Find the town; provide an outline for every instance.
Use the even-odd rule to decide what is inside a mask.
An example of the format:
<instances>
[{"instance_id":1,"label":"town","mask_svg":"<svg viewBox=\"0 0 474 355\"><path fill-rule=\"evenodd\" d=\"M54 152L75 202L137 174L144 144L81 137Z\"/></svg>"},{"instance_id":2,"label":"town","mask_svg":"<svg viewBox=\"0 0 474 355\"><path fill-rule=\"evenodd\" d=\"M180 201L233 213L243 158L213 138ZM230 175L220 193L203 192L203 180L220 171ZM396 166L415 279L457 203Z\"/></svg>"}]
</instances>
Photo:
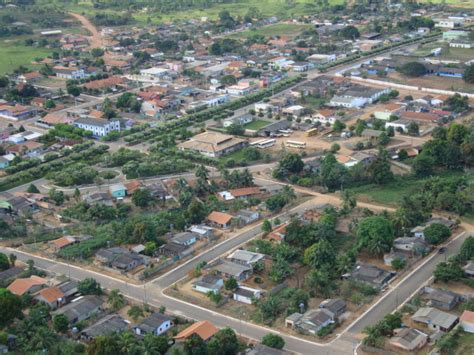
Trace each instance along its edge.
<instances>
[{"instance_id":1,"label":"town","mask_svg":"<svg viewBox=\"0 0 474 355\"><path fill-rule=\"evenodd\" d=\"M268 0L259 4L249 1L77 1L14 0L0 2L0 353L277 355L306 354L474 354L474 5L469 1L344 1Z\"/></svg>"}]
</instances>

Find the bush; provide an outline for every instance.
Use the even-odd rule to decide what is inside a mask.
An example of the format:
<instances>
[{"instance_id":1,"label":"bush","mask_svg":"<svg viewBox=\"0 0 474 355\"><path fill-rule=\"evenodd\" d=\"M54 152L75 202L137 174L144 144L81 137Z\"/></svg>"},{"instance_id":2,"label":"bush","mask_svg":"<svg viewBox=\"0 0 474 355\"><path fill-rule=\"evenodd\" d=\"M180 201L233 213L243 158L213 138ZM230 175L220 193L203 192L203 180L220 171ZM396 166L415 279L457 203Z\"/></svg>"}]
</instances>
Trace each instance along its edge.
<instances>
[{"instance_id":1,"label":"bush","mask_svg":"<svg viewBox=\"0 0 474 355\"><path fill-rule=\"evenodd\" d=\"M269 333L262 338L262 344L276 349L283 349L285 343L284 339L280 336L272 333Z\"/></svg>"},{"instance_id":2,"label":"bush","mask_svg":"<svg viewBox=\"0 0 474 355\"><path fill-rule=\"evenodd\" d=\"M451 232L449 228L443 224L438 223L434 223L427 226L424 230L424 234L425 240L429 243L433 245L436 245L442 242L446 239L451 235Z\"/></svg>"}]
</instances>

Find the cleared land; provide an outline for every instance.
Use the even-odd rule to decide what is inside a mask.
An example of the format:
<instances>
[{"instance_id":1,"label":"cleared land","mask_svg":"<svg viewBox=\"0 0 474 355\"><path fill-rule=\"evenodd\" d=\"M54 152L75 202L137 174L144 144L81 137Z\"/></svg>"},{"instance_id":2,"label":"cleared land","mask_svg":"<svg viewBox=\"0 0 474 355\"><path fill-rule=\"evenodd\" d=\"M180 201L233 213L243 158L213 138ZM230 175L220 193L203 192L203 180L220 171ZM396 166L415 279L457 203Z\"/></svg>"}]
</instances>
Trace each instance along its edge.
<instances>
[{"instance_id":1,"label":"cleared land","mask_svg":"<svg viewBox=\"0 0 474 355\"><path fill-rule=\"evenodd\" d=\"M233 34L229 37L240 38L248 38L257 35L268 37L271 36L276 36L295 37L299 35L303 31L312 27L311 25L307 25L291 23L279 23L255 29L249 30Z\"/></svg>"},{"instance_id":2,"label":"cleared land","mask_svg":"<svg viewBox=\"0 0 474 355\"><path fill-rule=\"evenodd\" d=\"M37 58L44 58L51 54L51 50L43 48L39 48L27 46L20 45L15 43L0 42L0 74L3 74L11 72L16 69L21 65L30 68L35 67L30 63Z\"/></svg>"}]
</instances>

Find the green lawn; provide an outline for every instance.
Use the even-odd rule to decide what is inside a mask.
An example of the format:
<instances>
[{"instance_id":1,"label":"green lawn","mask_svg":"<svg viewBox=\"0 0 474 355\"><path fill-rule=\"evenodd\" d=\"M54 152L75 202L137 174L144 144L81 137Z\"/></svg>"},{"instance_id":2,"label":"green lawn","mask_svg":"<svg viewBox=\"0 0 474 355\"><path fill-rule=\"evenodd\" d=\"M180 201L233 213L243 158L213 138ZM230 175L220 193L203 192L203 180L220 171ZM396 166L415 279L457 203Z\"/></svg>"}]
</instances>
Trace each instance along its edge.
<instances>
[{"instance_id":1,"label":"green lawn","mask_svg":"<svg viewBox=\"0 0 474 355\"><path fill-rule=\"evenodd\" d=\"M0 74L5 74L11 72L15 69L22 65L28 67L35 67L30 63L37 58L44 58L48 56L51 52L49 49L32 47L20 45L15 43L0 42Z\"/></svg>"},{"instance_id":2,"label":"green lawn","mask_svg":"<svg viewBox=\"0 0 474 355\"><path fill-rule=\"evenodd\" d=\"M245 129L254 130L258 130L266 126L272 122L266 120L262 120L258 119L249 123L244 126Z\"/></svg>"},{"instance_id":3,"label":"green lawn","mask_svg":"<svg viewBox=\"0 0 474 355\"><path fill-rule=\"evenodd\" d=\"M420 179L413 177L399 177L394 181L385 185L378 185L372 184L359 187L351 188L349 190L356 194L364 197L373 202L386 205L396 205L400 203L403 197L418 192L426 179ZM442 179L448 179L457 176L462 176L463 172L446 172L436 175Z\"/></svg>"},{"instance_id":4,"label":"green lawn","mask_svg":"<svg viewBox=\"0 0 474 355\"><path fill-rule=\"evenodd\" d=\"M312 27L311 25L307 25L291 23L279 23L271 25L262 27L257 29L249 30L238 33L231 35L231 37L236 38L246 38L251 37L255 35L259 35L267 37L274 36L278 36L295 37L299 35L303 31Z\"/></svg>"}]
</instances>

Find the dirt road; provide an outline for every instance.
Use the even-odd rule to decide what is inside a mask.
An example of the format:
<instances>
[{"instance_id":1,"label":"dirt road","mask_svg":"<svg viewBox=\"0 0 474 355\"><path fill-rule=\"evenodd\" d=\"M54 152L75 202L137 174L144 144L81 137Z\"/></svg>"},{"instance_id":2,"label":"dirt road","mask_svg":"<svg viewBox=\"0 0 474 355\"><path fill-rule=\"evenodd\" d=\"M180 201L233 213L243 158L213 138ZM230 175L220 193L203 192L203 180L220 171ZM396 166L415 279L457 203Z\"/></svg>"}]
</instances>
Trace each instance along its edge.
<instances>
[{"instance_id":1,"label":"dirt road","mask_svg":"<svg viewBox=\"0 0 474 355\"><path fill-rule=\"evenodd\" d=\"M70 12L69 14L80 22L84 28L88 30L91 35L89 38L90 45L89 46L90 49L103 47L103 42L102 37L98 30L97 29L85 16L75 13Z\"/></svg>"}]
</instances>

